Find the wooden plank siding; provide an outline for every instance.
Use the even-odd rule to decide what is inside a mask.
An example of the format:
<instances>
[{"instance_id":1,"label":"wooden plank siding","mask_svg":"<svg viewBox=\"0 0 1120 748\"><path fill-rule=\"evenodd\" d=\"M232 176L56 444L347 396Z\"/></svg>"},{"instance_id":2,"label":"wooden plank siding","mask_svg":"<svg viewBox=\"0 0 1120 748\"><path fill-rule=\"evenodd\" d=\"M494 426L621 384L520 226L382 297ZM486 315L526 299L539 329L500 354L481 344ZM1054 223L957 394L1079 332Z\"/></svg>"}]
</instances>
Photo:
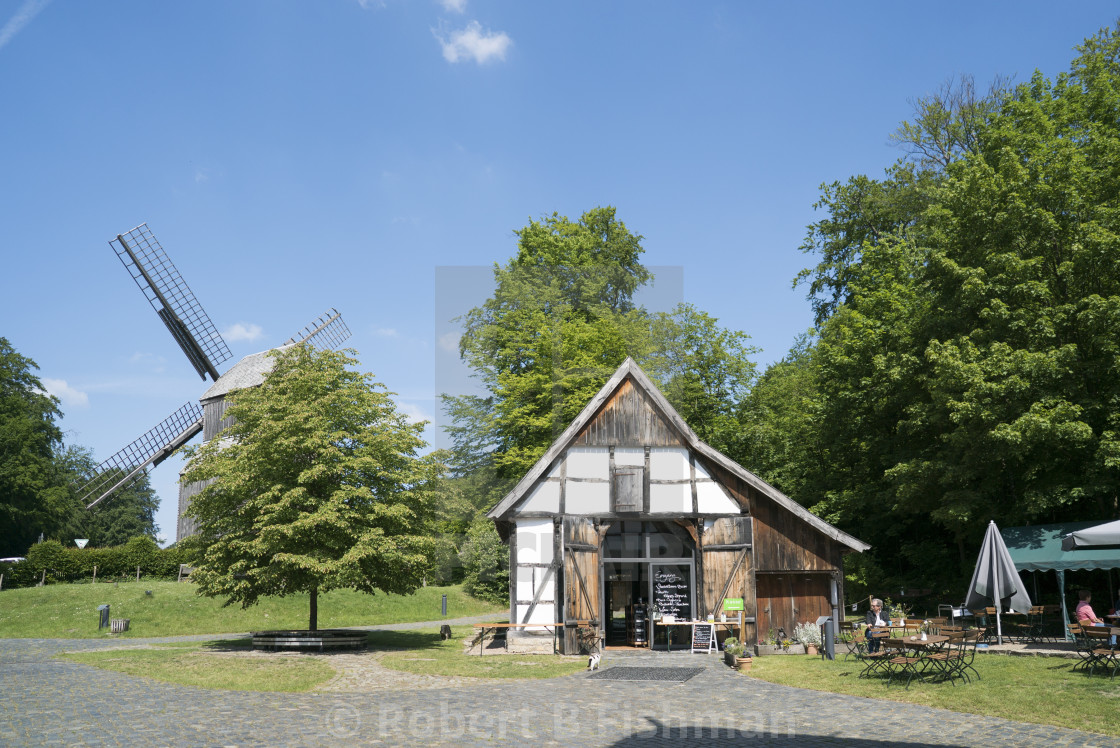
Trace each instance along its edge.
<instances>
[{"instance_id":1,"label":"wooden plank siding","mask_svg":"<svg viewBox=\"0 0 1120 748\"><path fill-rule=\"evenodd\" d=\"M684 446L684 442L651 401L634 386L630 379L623 380L617 390L579 433L572 444L576 446L615 446L619 447L672 446Z\"/></svg>"},{"instance_id":2,"label":"wooden plank siding","mask_svg":"<svg viewBox=\"0 0 1120 748\"><path fill-rule=\"evenodd\" d=\"M754 597L751 582L753 568L751 542L751 522L749 517L719 518L700 535L700 561L698 573L699 618L709 614L718 617L723 610L723 601L727 598L744 598L744 617L754 616ZM755 635L754 625L746 624L742 634L745 641L752 641Z\"/></svg>"}]
</instances>

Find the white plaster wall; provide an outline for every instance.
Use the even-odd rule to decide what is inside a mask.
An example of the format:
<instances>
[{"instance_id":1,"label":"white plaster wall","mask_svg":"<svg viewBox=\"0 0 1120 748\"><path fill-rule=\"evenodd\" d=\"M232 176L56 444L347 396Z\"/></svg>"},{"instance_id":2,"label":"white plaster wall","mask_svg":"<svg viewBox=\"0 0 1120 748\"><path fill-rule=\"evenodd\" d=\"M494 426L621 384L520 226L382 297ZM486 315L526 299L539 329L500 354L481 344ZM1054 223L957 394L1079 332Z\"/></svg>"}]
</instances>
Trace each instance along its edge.
<instances>
[{"instance_id":1,"label":"white plaster wall","mask_svg":"<svg viewBox=\"0 0 1120 748\"><path fill-rule=\"evenodd\" d=\"M565 488L565 511L570 514L595 514L609 511L610 486L608 482L583 482L567 480Z\"/></svg>"},{"instance_id":2,"label":"white plaster wall","mask_svg":"<svg viewBox=\"0 0 1120 748\"><path fill-rule=\"evenodd\" d=\"M517 605L517 622L535 623L544 624L554 624L556 621L555 605L552 603L542 603L537 605L532 614L526 622L525 617L530 605ZM527 628L523 631L538 631L542 629Z\"/></svg>"},{"instance_id":3,"label":"white plaster wall","mask_svg":"<svg viewBox=\"0 0 1120 748\"><path fill-rule=\"evenodd\" d=\"M620 466L633 467L643 467L645 463L644 449L638 448L616 448L615 453L615 461L616 467Z\"/></svg>"},{"instance_id":4,"label":"white plaster wall","mask_svg":"<svg viewBox=\"0 0 1120 748\"><path fill-rule=\"evenodd\" d=\"M690 483L676 484L662 484L650 483L650 512L691 512L692 508Z\"/></svg>"},{"instance_id":5,"label":"white plaster wall","mask_svg":"<svg viewBox=\"0 0 1120 748\"><path fill-rule=\"evenodd\" d=\"M691 476L687 450L683 448L672 447L670 448L652 448L650 456L650 478L656 480L688 480Z\"/></svg>"},{"instance_id":6,"label":"white plaster wall","mask_svg":"<svg viewBox=\"0 0 1120 748\"><path fill-rule=\"evenodd\" d=\"M551 519L518 519L515 524L516 528L517 563L551 563L553 556L553 524Z\"/></svg>"},{"instance_id":7,"label":"white plaster wall","mask_svg":"<svg viewBox=\"0 0 1120 748\"><path fill-rule=\"evenodd\" d=\"M567 451L567 478L594 478L606 481L610 478L609 468L610 460L609 449L604 447L573 447Z\"/></svg>"},{"instance_id":8,"label":"white plaster wall","mask_svg":"<svg viewBox=\"0 0 1120 748\"><path fill-rule=\"evenodd\" d=\"M695 466L695 473L697 479L707 479L712 478L710 474L705 468L700 460L697 460Z\"/></svg>"},{"instance_id":9,"label":"white plaster wall","mask_svg":"<svg viewBox=\"0 0 1120 748\"><path fill-rule=\"evenodd\" d=\"M538 483L530 492L526 498L515 508L514 513L519 514L523 512L544 512L559 513L560 481L547 480Z\"/></svg>"},{"instance_id":10,"label":"white plaster wall","mask_svg":"<svg viewBox=\"0 0 1120 748\"><path fill-rule=\"evenodd\" d=\"M698 511L706 513L715 513L724 514L737 513L741 511L739 506L726 492L721 485L713 481L697 481L697 503Z\"/></svg>"}]
</instances>

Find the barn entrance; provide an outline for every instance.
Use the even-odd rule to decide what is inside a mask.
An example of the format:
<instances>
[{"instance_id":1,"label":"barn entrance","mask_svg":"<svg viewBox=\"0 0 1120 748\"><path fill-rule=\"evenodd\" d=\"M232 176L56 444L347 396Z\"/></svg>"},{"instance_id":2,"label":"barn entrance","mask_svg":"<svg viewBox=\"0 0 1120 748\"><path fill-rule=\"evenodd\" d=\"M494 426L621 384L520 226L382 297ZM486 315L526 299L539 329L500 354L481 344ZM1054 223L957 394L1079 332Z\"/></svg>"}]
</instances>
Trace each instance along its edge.
<instances>
[{"instance_id":1,"label":"barn entrance","mask_svg":"<svg viewBox=\"0 0 1120 748\"><path fill-rule=\"evenodd\" d=\"M612 523L603 539L602 550L603 568L602 609L604 613L604 637L606 646L648 647L667 644L666 627L653 625L655 619L671 615L682 621L692 619L696 601L694 547L686 531L673 523L632 520L622 520Z\"/></svg>"}]
</instances>

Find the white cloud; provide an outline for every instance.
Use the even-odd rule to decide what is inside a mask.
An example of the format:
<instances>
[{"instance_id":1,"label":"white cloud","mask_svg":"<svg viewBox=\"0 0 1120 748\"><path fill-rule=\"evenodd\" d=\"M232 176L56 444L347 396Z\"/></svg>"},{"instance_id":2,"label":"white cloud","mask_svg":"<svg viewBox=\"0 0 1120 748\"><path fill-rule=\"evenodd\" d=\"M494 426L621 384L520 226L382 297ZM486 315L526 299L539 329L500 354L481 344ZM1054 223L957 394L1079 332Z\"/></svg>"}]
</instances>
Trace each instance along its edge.
<instances>
[{"instance_id":1,"label":"white cloud","mask_svg":"<svg viewBox=\"0 0 1120 748\"><path fill-rule=\"evenodd\" d=\"M261 337L263 332L262 328L258 324L238 322L225 330L222 334L225 339L229 341L253 341Z\"/></svg>"},{"instance_id":2,"label":"white cloud","mask_svg":"<svg viewBox=\"0 0 1120 748\"><path fill-rule=\"evenodd\" d=\"M447 352L458 353L459 349L460 333L456 332L450 332L439 336L438 343L439 348Z\"/></svg>"},{"instance_id":3,"label":"white cloud","mask_svg":"<svg viewBox=\"0 0 1120 748\"><path fill-rule=\"evenodd\" d=\"M439 0L439 4L443 7L445 11L458 13L462 13L466 11L467 0Z\"/></svg>"},{"instance_id":4,"label":"white cloud","mask_svg":"<svg viewBox=\"0 0 1120 748\"><path fill-rule=\"evenodd\" d=\"M431 421L431 417L426 415L421 408L413 404L398 402L397 407L400 412L404 414L411 423L418 423L427 421Z\"/></svg>"},{"instance_id":5,"label":"white cloud","mask_svg":"<svg viewBox=\"0 0 1120 748\"><path fill-rule=\"evenodd\" d=\"M78 390L70 386L65 380L57 379L43 378L41 382L48 393L56 397L61 401L63 405L73 407L88 407L89 402L87 393Z\"/></svg>"},{"instance_id":6,"label":"white cloud","mask_svg":"<svg viewBox=\"0 0 1120 748\"><path fill-rule=\"evenodd\" d=\"M50 0L26 0L23 4L0 30L0 50L17 34L33 20L35 16L49 4Z\"/></svg>"},{"instance_id":7,"label":"white cloud","mask_svg":"<svg viewBox=\"0 0 1120 748\"><path fill-rule=\"evenodd\" d=\"M512 41L508 35L503 32L494 33L483 29L478 21L470 21L464 29L451 32L449 39L443 39L438 33L434 32L441 43L444 57L448 62L455 63L472 59L481 65L493 59L504 60L507 49L511 46Z\"/></svg>"},{"instance_id":8,"label":"white cloud","mask_svg":"<svg viewBox=\"0 0 1120 748\"><path fill-rule=\"evenodd\" d=\"M392 328L378 328L373 331L373 334L380 337L388 337L392 338L399 337L399 334L397 330Z\"/></svg>"}]
</instances>

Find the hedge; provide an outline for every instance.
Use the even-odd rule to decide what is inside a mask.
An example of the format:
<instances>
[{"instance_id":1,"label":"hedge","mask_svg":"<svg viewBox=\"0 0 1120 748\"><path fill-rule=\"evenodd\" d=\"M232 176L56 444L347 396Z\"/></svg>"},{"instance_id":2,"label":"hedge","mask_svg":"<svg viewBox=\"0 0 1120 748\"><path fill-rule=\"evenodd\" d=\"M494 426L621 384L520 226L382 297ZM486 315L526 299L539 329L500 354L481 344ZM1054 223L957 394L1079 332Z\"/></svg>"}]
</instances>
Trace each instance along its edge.
<instances>
[{"instance_id":1,"label":"hedge","mask_svg":"<svg viewBox=\"0 0 1120 748\"><path fill-rule=\"evenodd\" d=\"M29 551L26 560L14 563L0 563L0 574L4 574L3 589L37 585L42 580L45 569L47 583L69 582L92 579L95 565L98 579L110 579L135 576L138 565L142 576L176 578L181 564L187 562L186 552L180 548L161 549L149 536L137 536L120 546L104 548L85 548L67 547L55 540L49 540L33 545Z\"/></svg>"}]
</instances>

